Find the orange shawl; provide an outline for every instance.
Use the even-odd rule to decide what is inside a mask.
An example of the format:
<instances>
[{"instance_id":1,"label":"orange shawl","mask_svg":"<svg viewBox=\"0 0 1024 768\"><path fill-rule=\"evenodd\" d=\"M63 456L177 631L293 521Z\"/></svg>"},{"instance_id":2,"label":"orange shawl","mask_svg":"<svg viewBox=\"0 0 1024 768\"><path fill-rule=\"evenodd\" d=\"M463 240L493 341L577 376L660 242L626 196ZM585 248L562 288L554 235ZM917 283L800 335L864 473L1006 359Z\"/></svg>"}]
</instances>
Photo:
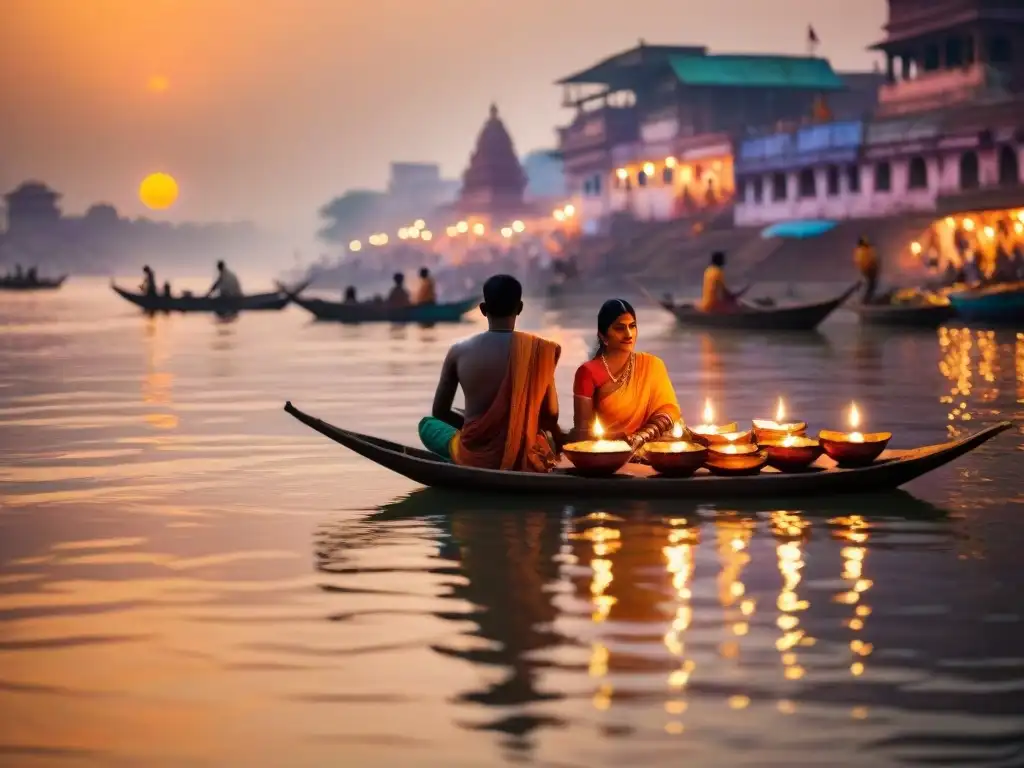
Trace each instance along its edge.
<instances>
[{"instance_id":1,"label":"orange shawl","mask_svg":"<svg viewBox=\"0 0 1024 768\"><path fill-rule=\"evenodd\" d=\"M465 424L452 440L449 449L453 462L459 465L492 469L547 472L557 460L546 438L539 432L538 421L544 399L552 383L560 349L557 344L524 332L513 332L508 369L501 387L492 405L485 414Z\"/></svg>"},{"instance_id":2,"label":"orange shawl","mask_svg":"<svg viewBox=\"0 0 1024 768\"><path fill-rule=\"evenodd\" d=\"M660 413L668 416L675 422L681 418L681 413L675 393L664 362L658 357L645 353L635 353L633 373L627 382L611 393L599 398L596 403L595 412L608 434L631 434L643 428L653 416Z\"/></svg>"}]
</instances>

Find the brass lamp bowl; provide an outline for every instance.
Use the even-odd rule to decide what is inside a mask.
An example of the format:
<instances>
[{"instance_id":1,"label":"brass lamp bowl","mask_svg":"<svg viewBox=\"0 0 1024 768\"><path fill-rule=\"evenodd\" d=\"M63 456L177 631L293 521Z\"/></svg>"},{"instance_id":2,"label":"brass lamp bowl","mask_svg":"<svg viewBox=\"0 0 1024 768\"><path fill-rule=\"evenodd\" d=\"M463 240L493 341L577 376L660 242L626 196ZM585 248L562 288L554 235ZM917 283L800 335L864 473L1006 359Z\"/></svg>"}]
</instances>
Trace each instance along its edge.
<instances>
[{"instance_id":1,"label":"brass lamp bowl","mask_svg":"<svg viewBox=\"0 0 1024 768\"><path fill-rule=\"evenodd\" d=\"M723 446L717 445L709 447L705 465L713 474L728 476L756 475L767 463L767 453L751 443L739 444L734 444Z\"/></svg>"},{"instance_id":2,"label":"brass lamp bowl","mask_svg":"<svg viewBox=\"0 0 1024 768\"><path fill-rule=\"evenodd\" d=\"M807 427L806 422L787 422L781 425L772 420L754 419L752 423L755 440L758 444L771 441L781 440L788 436L805 436ZM785 429L779 429L778 426L785 426Z\"/></svg>"},{"instance_id":3,"label":"brass lamp bowl","mask_svg":"<svg viewBox=\"0 0 1024 768\"><path fill-rule=\"evenodd\" d=\"M633 454L632 448L624 441L597 441L591 440L566 444L563 448L563 452L573 465L577 473L586 476L607 476L615 473L627 463Z\"/></svg>"},{"instance_id":4,"label":"brass lamp bowl","mask_svg":"<svg viewBox=\"0 0 1024 768\"><path fill-rule=\"evenodd\" d=\"M786 471L790 472L804 470L820 457L823 451L820 440L801 436L790 435L779 439L763 441L758 441L758 445L766 452L768 465L781 471Z\"/></svg>"},{"instance_id":5,"label":"brass lamp bowl","mask_svg":"<svg viewBox=\"0 0 1024 768\"><path fill-rule=\"evenodd\" d=\"M885 449L893 434L887 432L877 433L864 433L860 435L861 440L855 441L850 439L851 433L823 430L818 434L825 454L834 460L840 467L849 468L867 466L874 462Z\"/></svg>"},{"instance_id":6,"label":"brass lamp bowl","mask_svg":"<svg viewBox=\"0 0 1024 768\"><path fill-rule=\"evenodd\" d=\"M708 448L700 443L678 440L662 440L648 443L645 447L644 456L650 465L661 475L676 477L687 477L693 475L705 462L708 452Z\"/></svg>"},{"instance_id":7,"label":"brass lamp bowl","mask_svg":"<svg viewBox=\"0 0 1024 768\"><path fill-rule=\"evenodd\" d=\"M689 431L695 441L707 446L722 445L733 443L749 443L752 435L751 430L740 431L736 422L723 425L715 425L719 428L717 432L705 432L695 431L699 428L690 427Z\"/></svg>"}]
</instances>

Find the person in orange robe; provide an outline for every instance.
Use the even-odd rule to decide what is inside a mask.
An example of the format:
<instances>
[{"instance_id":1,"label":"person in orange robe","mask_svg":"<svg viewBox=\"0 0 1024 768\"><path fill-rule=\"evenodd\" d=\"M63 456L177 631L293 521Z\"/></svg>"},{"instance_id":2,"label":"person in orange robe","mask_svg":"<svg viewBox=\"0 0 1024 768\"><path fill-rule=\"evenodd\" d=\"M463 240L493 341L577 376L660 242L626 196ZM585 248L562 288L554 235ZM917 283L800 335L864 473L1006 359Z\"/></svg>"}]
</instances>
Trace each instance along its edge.
<instances>
[{"instance_id":1,"label":"person in orange robe","mask_svg":"<svg viewBox=\"0 0 1024 768\"><path fill-rule=\"evenodd\" d=\"M558 404L553 375L561 352L557 344L531 334L515 331L516 319L523 309L521 284L511 275L499 275L489 278L483 287L484 299L479 311L488 319L488 330L452 345L444 361L430 417L420 420L419 435L427 448L459 465L490 469L547 472L557 463L554 440L545 435L546 430L558 435ZM451 410L455 395L461 385L465 398L465 417Z\"/></svg>"},{"instance_id":2,"label":"person in orange robe","mask_svg":"<svg viewBox=\"0 0 1024 768\"><path fill-rule=\"evenodd\" d=\"M417 305L436 304L436 289L434 280L428 268L424 267L419 270L419 283L417 287L413 303Z\"/></svg>"},{"instance_id":3,"label":"person in orange robe","mask_svg":"<svg viewBox=\"0 0 1024 768\"><path fill-rule=\"evenodd\" d=\"M725 253L718 251L712 254L709 265L705 270L703 278L702 298L698 308L705 312L716 312L731 311L736 308L738 302L735 295L726 288L724 277Z\"/></svg>"},{"instance_id":4,"label":"person in orange robe","mask_svg":"<svg viewBox=\"0 0 1024 768\"><path fill-rule=\"evenodd\" d=\"M597 321L598 339L598 352L577 370L574 383L574 436L580 439L588 439L592 434L595 418L599 420L606 437L610 439L624 438L640 455L644 444L659 437L671 429L681 418L680 408L664 362L654 355L635 351L637 332L636 312L630 303L622 299L610 299L600 308Z\"/></svg>"}]
</instances>

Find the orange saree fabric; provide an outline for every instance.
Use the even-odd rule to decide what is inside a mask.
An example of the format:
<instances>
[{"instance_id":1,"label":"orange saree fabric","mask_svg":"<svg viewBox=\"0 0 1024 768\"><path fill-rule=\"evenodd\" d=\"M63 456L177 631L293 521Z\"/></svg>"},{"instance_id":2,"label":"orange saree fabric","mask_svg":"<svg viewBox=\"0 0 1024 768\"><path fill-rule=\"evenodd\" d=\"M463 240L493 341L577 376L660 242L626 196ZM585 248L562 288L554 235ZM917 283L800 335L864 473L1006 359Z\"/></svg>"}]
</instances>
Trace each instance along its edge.
<instances>
[{"instance_id":1,"label":"orange saree fabric","mask_svg":"<svg viewBox=\"0 0 1024 768\"><path fill-rule=\"evenodd\" d=\"M453 439L449 449L453 462L460 465L492 469L546 472L555 464L556 458L546 438L539 430L539 415L549 388L552 384L560 349L557 344L527 333L514 332L508 368L503 384L490 409L482 416L466 423Z\"/></svg>"},{"instance_id":2,"label":"orange saree fabric","mask_svg":"<svg viewBox=\"0 0 1024 768\"><path fill-rule=\"evenodd\" d=\"M681 413L675 393L664 362L658 357L645 353L635 353L633 372L627 382L611 393L601 397L596 403L595 412L607 433L628 435L641 429L657 414L663 414L671 418L673 422L680 420Z\"/></svg>"}]
</instances>

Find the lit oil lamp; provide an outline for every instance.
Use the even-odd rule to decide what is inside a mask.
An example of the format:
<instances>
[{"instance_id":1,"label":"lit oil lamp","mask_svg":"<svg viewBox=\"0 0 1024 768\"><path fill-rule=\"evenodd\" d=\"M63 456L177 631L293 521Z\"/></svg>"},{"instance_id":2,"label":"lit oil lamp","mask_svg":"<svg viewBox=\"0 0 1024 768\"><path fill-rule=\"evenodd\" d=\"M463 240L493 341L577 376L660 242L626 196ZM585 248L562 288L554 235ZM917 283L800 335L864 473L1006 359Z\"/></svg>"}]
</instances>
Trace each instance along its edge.
<instances>
[{"instance_id":1,"label":"lit oil lamp","mask_svg":"<svg viewBox=\"0 0 1024 768\"><path fill-rule=\"evenodd\" d=\"M859 431L861 418L857 407L855 403L850 406L849 421L851 432L843 432L822 430L819 435L824 452L841 467L858 467L870 464L884 451L893 434L887 432L875 433L863 433Z\"/></svg>"},{"instance_id":2,"label":"lit oil lamp","mask_svg":"<svg viewBox=\"0 0 1024 768\"><path fill-rule=\"evenodd\" d=\"M735 442L727 444L717 444L709 446L705 464L712 473L718 475L750 475L757 474L767 464L767 454L755 444L748 442Z\"/></svg>"},{"instance_id":3,"label":"lit oil lamp","mask_svg":"<svg viewBox=\"0 0 1024 768\"><path fill-rule=\"evenodd\" d=\"M569 459L580 474L596 476L613 474L628 462L633 453L631 446L625 440L604 440L604 428L596 417L592 430L593 440L582 441L566 444L563 448L563 452Z\"/></svg>"},{"instance_id":4,"label":"lit oil lamp","mask_svg":"<svg viewBox=\"0 0 1024 768\"><path fill-rule=\"evenodd\" d=\"M778 439L758 440L758 445L767 453L767 464L781 471L792 472L806 469L822 455L823 448L820 440L811 438L801 435L792 434Z\"/></svg>"},{"instance_id":5,"label":"lit oil lamp","mask_svg":"<svg viewBox=\"0 0 1024 768\"><path fill-rule=\"evenodd\" d=\"M753 419L753 426L755 438L759 444L765 441L773 441L780 440L788 436L797 435L803 436L806 432L806 423L802 422L786 421L786 414L784 400L780 397L778 401L775 418L771 420L765 419Z\"/></svg>"},{"instance_id":6,"label":"lit oil lamp","mask_svg":"<svg viewBox=\"0 0 1024 768\"><path fill-rule=\"evenodd\" d=\"M696 441L708 446L750 442L751 431L739 431L736 421L719 425L713 424L714 414L710 399L706 399L703 413L703 423L689 428Z\"/></svg>"},{"instance_id":7,"label":"lit oil lamp","mask_svg":"<svg viewBox=\"0 0 1024 768\"><path fill-rule=\"evenodd\" d=\"M673 427L670 439L663 439L651 442L646 445L645 457L652 467L661 475L680 477L691 476L705 463L709 448L702 444L684 440L684 426L678 422Z\"/></svg>"}]
</instances>

